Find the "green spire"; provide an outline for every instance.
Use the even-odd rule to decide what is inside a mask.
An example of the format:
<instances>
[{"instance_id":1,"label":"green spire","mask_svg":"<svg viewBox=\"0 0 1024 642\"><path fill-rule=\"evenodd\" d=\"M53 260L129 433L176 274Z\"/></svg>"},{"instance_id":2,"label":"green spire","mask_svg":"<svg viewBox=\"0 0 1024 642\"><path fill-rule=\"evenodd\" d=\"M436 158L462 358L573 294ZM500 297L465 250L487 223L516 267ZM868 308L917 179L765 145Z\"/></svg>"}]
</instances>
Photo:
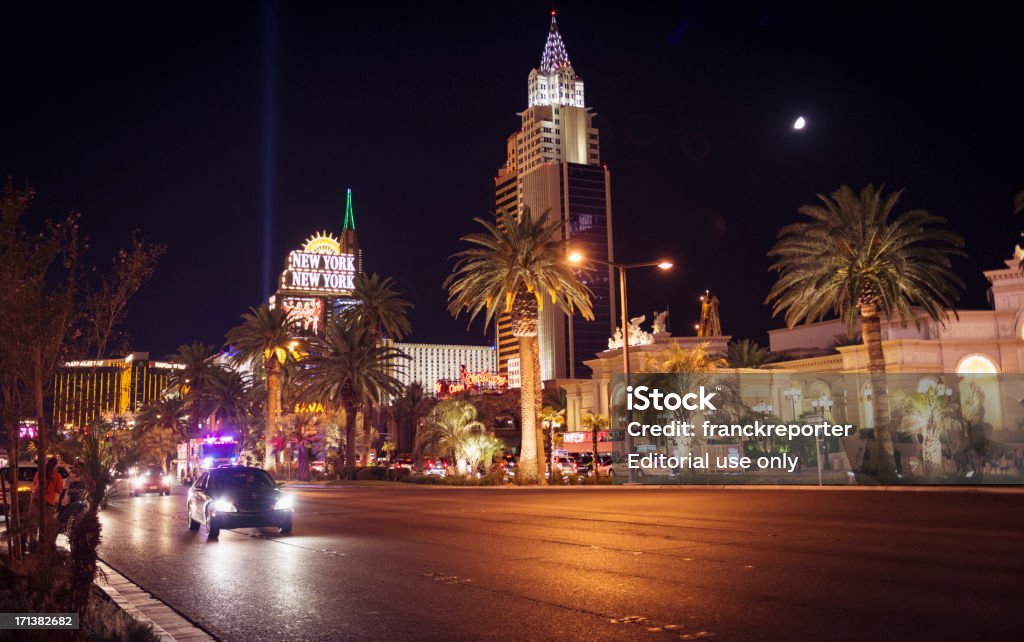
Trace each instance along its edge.
<instances>
[{"instance_id":1,"label":"green spire","mask_svg":"<svg viewBox=\"0 0 1024 642\"><path fill-rule=\"evenodd\" d=\"M345 215L343 227L343 231L351 229L351 230L355 230L355 225L352 204L352 189L348 187L347 191Z\"/></svg>"}]
</instances>

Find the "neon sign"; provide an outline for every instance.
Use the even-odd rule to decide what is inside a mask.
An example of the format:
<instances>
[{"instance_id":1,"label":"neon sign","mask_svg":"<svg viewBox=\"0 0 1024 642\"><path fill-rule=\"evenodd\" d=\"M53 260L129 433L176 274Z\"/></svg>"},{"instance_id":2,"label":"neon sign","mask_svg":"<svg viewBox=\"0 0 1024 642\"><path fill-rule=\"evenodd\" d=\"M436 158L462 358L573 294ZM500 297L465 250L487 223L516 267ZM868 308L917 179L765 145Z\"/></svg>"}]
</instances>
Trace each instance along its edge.
<instances>
[{"instance_id":1,"label":"neon sign","mask_svg":"<svg viewBox=\"0 0 1024 642\"><path fill-rule=\"evenodd\" d=\"M307 240L301 249L293 251L288 256L285 271L281 274L280 289L281 293L314 294L332 296L342 296L350 294L354 286L354 278L357 271L357 259L355 254L350 252L342 252L342 246L338 239L325 232L320 232Z\"/></svg>"},{"instance_id":2,"label":"neon sign","mask_svg":"<svg viewBox=\"0 0 1024 642\"><path fill-rule=\"evenodd\" d=\"M289 253L287 267L281 277L281 291L325 293L341 295L350 293L353 288L356 267L354 254L320 254L297 251Z\"/></svg>"},{"instance_id":3,"label":"neon sign","mask_svg":"<svg viewBox=\"0 0 1024 642\"><path fill-rule=\"evenodd\" d=\"M484 393L500 393L506 391L508 382L507 378L495 372L486 371L476 372L468 372L464 364L460 368L459 380L441 379L435 382L434 389L436 396L442 397L467 391L477 394Z\"/></svg>"}]
</instances>

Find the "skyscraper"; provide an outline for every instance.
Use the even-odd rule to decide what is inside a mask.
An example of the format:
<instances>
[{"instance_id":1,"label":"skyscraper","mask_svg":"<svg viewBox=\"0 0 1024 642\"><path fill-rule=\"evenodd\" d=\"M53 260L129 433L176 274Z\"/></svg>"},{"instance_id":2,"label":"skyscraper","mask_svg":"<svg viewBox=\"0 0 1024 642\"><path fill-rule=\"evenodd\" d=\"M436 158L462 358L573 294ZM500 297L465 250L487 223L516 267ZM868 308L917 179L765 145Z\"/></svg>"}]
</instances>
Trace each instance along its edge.
<instances>
[{"instance_id":1,"label":"skyscraper","mask_svg":"<svg viewBox=\"0 0 1024 642\"><path fill-rule=\"evenodd\" d=\"M589 258L608 262L612 256L610 177L607 168L600 163L599 132L593 125L594 113L585 105L584 84L573 68L560 34L555 14L552 10L549 31L539 66L528 75L528 107L520 113L521 129L507 138L507 159L495 178L497 215L510 211L520 212L527 206L536 217L546 211L563 222L563 238ZM607 348L607 340L614 330L614 287L610 268L595 264L593 269L581 273L581 278L593 293L594 320L571 319L552 306L545 306L540 318L538 344L542 380L588 375L582 363ZM497 335L499 370L508 375L509 361L518 359L518 345L506 316L498 321Z\"/></svg>"}]
</instances>

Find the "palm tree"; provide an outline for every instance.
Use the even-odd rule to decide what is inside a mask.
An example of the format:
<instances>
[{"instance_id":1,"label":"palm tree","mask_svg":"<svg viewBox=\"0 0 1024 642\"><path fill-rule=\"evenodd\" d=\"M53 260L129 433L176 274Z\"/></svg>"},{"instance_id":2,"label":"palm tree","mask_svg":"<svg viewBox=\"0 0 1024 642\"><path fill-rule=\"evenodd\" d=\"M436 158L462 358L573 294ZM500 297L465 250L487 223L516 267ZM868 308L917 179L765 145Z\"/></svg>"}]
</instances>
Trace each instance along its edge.
<instances>
[{"instance_id":1,"label":"palm tree","mask_svg":"<svg viewBox=\"0 0 1024 642\"><path fill-rule=\"evenodd\" d=\"M720 418L722 423L730 423L747 413L740 394L738 377L718 372L728 364L720 355L709 351L709 344L705 342L685 350L678 343L673 343L666 349L645 355L639 372L634 379L634 385L644 385L667 393L684 394L704 388L715 389L717 411L709 412L682 407L672 411L646 410L631 418L638 419L643 423L663 423L668 419L700 425L704 418ZM689 455L695 436L678 435L674 439L674 446L680 456ZM617 409L621 413L629 414L622 403Z\"/></svg>"},{"instance_id":2,"label":"palm tree","mask_svg":"<svg viewBox=\"0 0 1024 642\"><path fill-rule=\"evenodd\" d=\"M884 189L868 185L857 194L845 184L830 196L817 195L822 204L802 206L798 211L811 220L784 226L768 255L776 259L772 267L780 275L765 301L773 304L773 314L784 312L788 328L802 322L816 322L833 313L843 320L849 335L859 321L868 359L867 366L875 399L874 412L876 463L882 476L891 477L895 472L881 333L881 315L919 326L918 308L934 320L943 324L964 283L951 271L951 255L963 256L963 238L940 227L946 220L922 210L911 210L890 221L890 216L903 190L884 195Z\"/></svg>"},{"instance_id":3,"label":"palm tree","mask_svg":"<svg viewBox=\"0 0 1024 642\"><path fill-rule=\"evenodd\" d=\"M182 367L172 371L169 383L169 388L185 401L190 432L195 435L198 431L198 425L201 414L193 407L201 396L210 373L216 366L214 361L216 354L214 346L196 342L179 346L176 352L169 357L170 361Z\"/></svg>"},{"instance_id":4,"label":"palm tree","mask_svg":"<svg viewBox=\"0 0 1024 642\"><path fill-rule=\"evenodd\" d=\"M399 360L409 357L393 347L376 342L374 330L360 324L349 326L341 319L333 319L325 328L324 335L311 338L309 353L302 361L298 379L305 395L325 403L343 407L345 411L345 446L347 466L355 466L355 435L356 413L361 412L372 404L380 404L386 399L400 394L402 385L395 375Z\"/></svg>"},{"instance_id":5,"label":"palm tree","mask_svg":"<svg viewBox=\"0 0 1024 642\"><path fill-rule=\"evenodd\" d=\"M478 418L476 407L470 402L459 399L448 399L437 404L429 416L419 436L418 449L433 454L455 458L460 474L466 474L466 450L467 442L475 435L486 434L486 427Z\"/></svg>"},{"instance_id":6,"label":"palm tree","mask_svg":"<svg viewBox=\"0 0 1024 642\"><path fill-rule=\"evenodd\" d=\"M248 363L261 365L266 375L267 402L266 407L266 437L277 430L282 413L283 364L294 357L298 342L293 336L294 331L289 315L279 308L272 309L265 304L240 316L244 322L227 332L226 340L236 351L233 358L237 366ZM266 454L264 464L266 470L273 471L275 466L271 450L270 439L266 439Z\"/></svg>"},{"instance_id":7,"label":"palm tree","mask_svg":"<svg viewBox=\"0 0 1024 642\"><path fill-rule=\"evenodd\" d=\"M404 394L396 403L397 409L402 422L410 426L411 442L414 448L417 443L417 436L422 418L428 413L433 404L433 400L427 396L420 382L413 382L407 386Z\"/></svg>"},{"instance_id":8,"label":"palm tree","mask_svg":"<svg viewBox=\"0 0 1024 642\"><path fill-rule=\"evenodd\" d=\"M165 397L141 408L135 416L135 431L138 444L144 458L151 461L158 461L166 469L168 457L176 453L176 445L188 437L188 408L186 403L181 397Z\"/></svg>"},{"instance_id":9,"label":"palm tree","mask_svg":"<svg viewBox=\"0 0 1024 642\"><path fill-rule=\"evenodd\" d=\"M407 316L407 311L413 308L412 304L401 297L401 293L395 292L393 279L374 273L370 275L362 274L357 275L354 280L353 296L359 304L344 309L343 316L348 325L361 324L376 330L377 338L385 336L395 341L402 341L411 331L411 326Z\"/></svg>"},{"instance_id":10,"label":"palm tree","mask_svg":"<svg viewBox=\"0 0 1024 642\"><path fill-rule=\"evenodd\" d=\"M249 381L247 377L237 370L218 367L210 373L205 391L200 402L204 416L208 417L212 428L216 431L222 430L225 426L238 428L240 441L244 441L250 413Z\"/></svg>"},{"instance_id":11,"label":"palm tree","mask_svg":"<svg viewBox=\"0 0 1024 642\"><path fill-rule=\"evenodd\" d=\"M775 361L775 357L768 349L749 339L733 340L728 345L726 358L729 368L760 368L769 363Z\"/></svg>"},{"instance_id":12,"label":"palm tree","mask_svg":"<svg viewBox=\"0 0 1024 642\"><path fill-rule=\"evenodd\" d=\"M527 207L519 217L506 213L496 223L474 218L486 231L461 237L473 247L456 254L453 272L444 282L449 294L448 311L455 316L466 310L470 321L483 312L486 328L503 312L511 315L512 334L518 338L521 370L521 415L522 437L520 461L521 478L528 482L540 482L537 425L539 375L533 358L538 330L539 315L546 297L570 316L578 309L584 319L593 319L589 288L580 282L576 272L565 260L565 246L561 235L562 221L556 218L549 221L547 212L535 220Z\"/></svg>"},{"instance_id":13,"label":"palm tree","mask_svg":"<svg viewBox=\"0 0 1024 642\"><path fill-rule=\"evenodd\" d=\"M564 433L566 421L565 415L566 408L559 409L552 406L543 406L539 414L539 418L547 438L547 443L549 447L546 460L551 461L554 456L556 434Z\"/></svg>"},{"instance_id":14,"label":"palm tree","mask_svg":"<svg viewBox=\"0 0 1024 642\"><path fill-rule=\"evenodd\" d=\"M610 421L607 416L597 415L587 411L581 418L582 427L591 432L593 453L593 470L596 477L598 450L598 436L600 431L607 430L610 426Z\"/></svg>"}]
</instances>

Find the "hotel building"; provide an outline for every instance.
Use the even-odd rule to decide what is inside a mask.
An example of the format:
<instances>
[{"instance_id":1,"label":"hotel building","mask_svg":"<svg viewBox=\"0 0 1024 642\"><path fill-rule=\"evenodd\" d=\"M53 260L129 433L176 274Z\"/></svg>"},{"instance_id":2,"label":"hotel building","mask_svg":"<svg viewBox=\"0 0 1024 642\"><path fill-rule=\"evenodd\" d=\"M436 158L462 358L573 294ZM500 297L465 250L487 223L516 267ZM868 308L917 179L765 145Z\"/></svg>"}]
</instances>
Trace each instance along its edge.
<instances>
[{"instance_id":1,"label":"hotel building","mask_svg":"<svg viewBox=\"0 0 1024 642\"><path fill-rule=\"evenodd\" d=\"M612 260L612 239L609 171L600 162L599 132L593 125L594 114L585 104L584 83L572 67L559 31L556 16L552 11L550 28L539 66L528 75L527 108L519 114L522 127L507 139L506 160L495 178L495 210L497 214L520 213L527 207L535 217L544 213L563 222L562 236L588 258L607 262ZM595 319L591 321L568 317L554 306L548 306L541 312L538 341L542 380L580 376L586 373L584 362L606 348L607 338L614 330L614 283L610 269L595 263L595 269L581 272L581 279L593 292L592 302ZM507 315L501 315L497 327L498 369L504 376L518 369L518 346Z\"/></svg>"},{"instance_id":2,"label":"hotel building","mask_svg":"<svg viewBox=\"0 0 1024 642\"><path fill-rule=\"evenodd\" d=\"M121 415L137 412L142 406L159 399L163 391L167 387L171 373L182 366L173 363L151 360L147 352L135 352L124 358L70 361L63 364L56 375L54 385L53 425L68 430L80 430L85 427L94 425L106 415Z\"/></svg>"},{"instance_id":3,"label":"hotel building","mask_svg":"<svg viewBox=\"0 0 1024 642\"><path fill-rule=\"evenodd\" d=\"M493 346L452 345L441 344L394 343L394 347L409 356L409 360L402 360L394 375L406 386L412 383L419 383L428 395L434 394L435 383L440 380L459 380L461 366L465 366L467 372L494 372L497 368L497 352Z\"/></svg>"}]
</instances>

